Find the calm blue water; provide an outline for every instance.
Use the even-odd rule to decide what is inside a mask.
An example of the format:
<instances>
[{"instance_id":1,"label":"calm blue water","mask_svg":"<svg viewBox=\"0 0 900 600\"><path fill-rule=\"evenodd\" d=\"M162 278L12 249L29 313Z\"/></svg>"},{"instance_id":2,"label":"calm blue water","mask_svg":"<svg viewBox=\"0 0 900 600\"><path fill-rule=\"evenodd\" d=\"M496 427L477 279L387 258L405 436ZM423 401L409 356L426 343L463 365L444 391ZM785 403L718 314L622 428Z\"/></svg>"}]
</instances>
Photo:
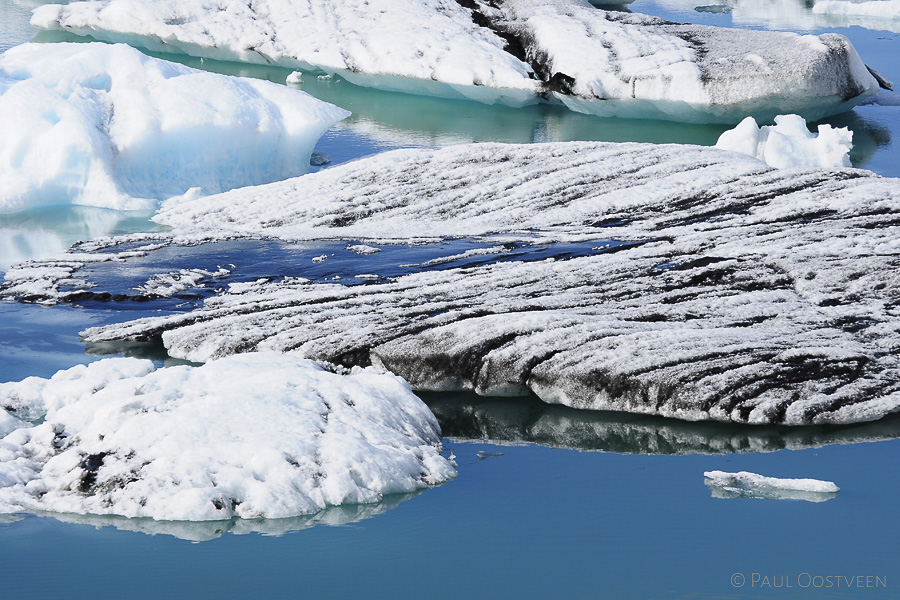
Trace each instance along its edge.
<instances>
[{"instance_id":1,"label":"calm blue water","mask_svg":"<svg viewBox=\"0 0 900 600\"><path fill-rule=\"evenodd\" d=\"M0 598L161 598L171 597L266 598L664 598L900 598L900 523L895 506L900 489L900 420L852 428L796 430L691 426L665 420L551 409L524 398L516 403L429 396L460 466L457 480L413 497L388 499L381 507L347 509L315 518L263 523L174 524L45 516L14 517L0 521ZM387 149L475 141L523 142L579 139L713 144L723 127L593 118L546 106L514 109L364 90L338 80L323 82L308 76L301 89L354 111L354 116L324 137L316 151L327 152L335 164ZM138 346L85 349L76 336L84 328L179 308L162 301L155 305L92 303L85 308L0 304L0 382L53 374L57 370L99 358L102 352L130 353L167 361L160 347ZM361 272L393 275L405 264L454 254L474 246L464 241L439 246L388 248L373 256L350 255L342 245L209 249L210 269L236 251L253 257L234 278L286 274L286 259L294 259L295 274L318 279ZM48 251L91 233L147 230L151 225L143 217L85 211L47 212L3 217L0 235L19 236L22 253ZM827 503L714 498L703 482L704 470L751 471L782 477L812 477L836 482L843 490ZM900 177L900 107L872 105L827 121L854 129L854 165ZM900 83L900 34L855 27L838 31L849 36L869 65ZM0 50L30 39L26 0L0 0ZM666 3L668 10L649 0L636 0L630 9L678 20L733 26L732 14L695 11L688 3ZM195 66L283 81L287 71L184 59ZM117 275L122 286L147 274L136 271ZM517 248L520 254L589 249ZM336 255L317 265L309 259L324 252ZM178 267L178 254L154 256Z\"/></svg>"}]
</instances>

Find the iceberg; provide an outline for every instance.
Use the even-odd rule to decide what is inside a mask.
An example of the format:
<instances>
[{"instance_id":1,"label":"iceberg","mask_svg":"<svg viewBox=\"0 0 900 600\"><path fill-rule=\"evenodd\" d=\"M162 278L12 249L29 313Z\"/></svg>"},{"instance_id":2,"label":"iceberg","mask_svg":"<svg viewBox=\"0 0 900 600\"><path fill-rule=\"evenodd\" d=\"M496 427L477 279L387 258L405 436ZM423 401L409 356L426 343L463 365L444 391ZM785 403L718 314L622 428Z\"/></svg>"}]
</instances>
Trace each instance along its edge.
<instances>
[{"instance_id":1,"label":"iceberg","mask_svg":"<svg viewBox=\"0 0 900 600\"><path fill-rule=\"evenodd\" d=\"M818 0L811 10L816 14L823 14L870 17L878 19L900 19L900 0L872 0L861 2L851 2L843 0Z\"/></svg>"},{"instance_id":2,"label":"iceberg","mask_svg":"<svg viewBox=\"0 0 900 600\"><path fill-rule=\"evenodd\" d=\"M811 133L807 128L805 120L797 115L781 115L775 118L775 125L759 127L753 117L748 117L734 129L724 132L714 147L739 152L753 156L774 167L781 168L799 168L822 167L827 168L850 167L849 153L852 148L852 132L847 128L837 128L824 124L818 126L818 134Z\"/></svg>"},{"instance_id":3,"label":"iceberg","mask_svg":"<svg viewBox=\"0 0 900 600\"><path fill-rule=\"evenodd\" d=\"M456 475L455 467L441 455L441 434L434 416L401 379L369 369L356 369L340 374L293 355L277 353L250 353L198 366L155 367L151 361L132 358L107 359L61 371L49 379L35 378L0 384L0 403L17 416L30 420L42 419L38 425L16 429L0 441L0 511L5 512L49 512L120 516L170 521L207 521L284 518L317 513L333 505L379 503L387 495L409 493L448 481Z\"/></svg>"},{"instance_id":4,"label":"iceberg","mask_svg":"<svg viewBox=\"0 0 900 600\"><path fill-rule=\"evenodd\" d=\"M711 488L713 497L720 498L742 498L803 500L813 502L821 502L833 499L840 490L833 482L810 479L792 479L768 477L745 471L734 473L719 471L709 471L704 473L706 485Z\"/></svg>"},{"instance_id":5,"label":"iceberg","mask_svg":"<svg viewBox=\"0 0 900 600\"><path fill-rule=\"evenodd\" d=\"M355 84L407 92L519 106L541 100L562 103L576 111L605 116L657 118L679 121L736 123L749 114L768 121L781 112L797 113L811 120L846 110L878 90L878 84L847 39L834 33L817 36L677 24L641 14L599 10L586 0L499 0L495 2L426 0L354 0L338 3L321 0L229 0L213 3L206 0L139 2L132 0L104 0L39 7L31 23L41 29L60 30L105 41L124 42L158 51L183 53L202 57L267 64L339 75Z\"/></svg>"},{"instance_id":6,"label":"iceberg","mask_svg":"<svg viewBox=\"0 0 900 600\"><path fill-rule=\"evenodd\" d=\"M217 193L236 187L275 181L307 172L313 145L326 130L350 113L298 91L268 82L217 75L149 57L125 45L63 43L59 44L23 44L0 55L0 176L0 212L9 213L40 205L78 204L118 210L153 210L159 201L201 186L206 193Z\"/></svg>"},{"instance_id":7,"label":"iceberg","mask_svg":"<svg viewBox=\"0 0 900 600\"><path fill-rule=\"evenodd\" d=\"M484 144L389 152L290 180L204 198L171 200L157 217L174 230L145 240L142 261L153 257L153 246L180 247L185 269L204 241L239 238L326 239L365 244L479 236L497 251L459 254L448 263L407 260L411 269L357 285L305 280L303 270L236 283L192 310L85 330L83 338L93 344L125 340L162 342L173 357L202 362L253 350L293 351L308 358L351 366L373 364L405 378L416 390L474 390L477 394L514 396L532 392L548 403L701 420L794 425L872 421L900 410L900 320L893 309L900 293L899 181L856 169L774 169L747 155L698 146L578 142L523 145ZM98 277L129 263L133 237L80 246L57 261L34 262L10 271L0 295L40 302L77 301L83 292L102 293L81 266L90 264ZM355 258L367 263L350 274L379 272L383 252ZM503 252L504 244L533 249L529 252Z\"/></svg>"}]
</instances>

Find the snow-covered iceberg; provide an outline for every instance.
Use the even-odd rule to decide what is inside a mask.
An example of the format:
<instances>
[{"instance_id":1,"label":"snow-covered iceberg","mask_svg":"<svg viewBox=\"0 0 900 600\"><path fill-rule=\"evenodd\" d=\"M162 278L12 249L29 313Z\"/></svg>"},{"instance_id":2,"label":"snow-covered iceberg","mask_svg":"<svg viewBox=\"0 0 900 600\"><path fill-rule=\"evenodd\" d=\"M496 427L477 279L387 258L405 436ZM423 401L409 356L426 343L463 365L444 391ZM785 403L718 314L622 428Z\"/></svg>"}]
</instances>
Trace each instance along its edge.
<instances>
[{"instance_id":1,"label":"snow-covered iceberg","mask_svg":"<svg viewBox=\"0 0 900 600\"><path fill-rule=\"evenodd\" d=\"M744 471L734 473L719 471L704 472L705 484L711 489L713 497L724 498L788 499L821 502L834 498L841 489L832 482L810 479L775 478Z\"/></svg>"},{"instance_id":2,"label":"snow-covered iceberg","mask_svg":"<svg viewBox=\"0 0 900 600\"><path fill-rule=\"evenodd\" d=\"M121 340L162 340L171 355L200 362L248 350L293 350L309 358L351 365L378 364L423 390L471 389L483 395L517 395L532 391L549 403L704 420L791 424L862 422L900 411L900 319L893 308L900 299L900 181L853 169L774 169L746 155L695 146L593 143L523 145L486 144L387 153L284 182L168 204L159 217L174 228L167 249L180 237L188 244L237 236L359 240L486 236L491 244L541 248L518 258L500 250L465 263L466 252L361 285L312 283L297 268L287 276L242 282L193 311L87 330L83 337L93 343ZM117 255L128 264L127 248L116 253L116 240L77 249L59 261L36 262L8 273L3 295L53 302L92 289L77 278L83 264L99 270ZM182 247L184 269L201 246ZM355 260L381 261L385 251ZM163 241L148 240L147 256ZM368 266L355 273L378 273Z\"/></svg>"},{"instance_id":3,"label":"snow-covered iceberg","mask_svg":"<svg viewBox=\"0 0 900 600\"><path fill-rule=\"evenodd\" d=\"M781 115L775 118L775 125L759 127L754 117L748 117L735 128L723 133L716 143L716 147L743 153L757 158L771 166L779 168L812 168L817 167L834 168L851 166L849 153L852 148L852 132L847 128L837 128L824 124L818 126L818 134L811 133L807 128L805 120L797 115Z\"/></svg>"},{"instance_id":4,"label":"snow-covered iceberg","mask_svg":"<svg viewBox=\"0 0 900 600\"><path fill-rule=\"evenodd\" d=\"M783 111L814 119L845 110L879 88L850 43L839 35L805 36L781 32L745 31L673 23L645 15L598 10L586 0L499 0L495 2L435 0L357 0L335 3L324 0L227 0L223 2L168 0L140 4L131 0L106 0L39 7L31 20L38 28L62 30L107 41L127 42L154 50L336 73L356 84L412 92L518 105L543 99L563 102L573 110L601 115L652 118L699 122L737 122L749 114L768 120Z\"/></svg>"},{"instance_id":5,"label":"snow-covered iceberg","mask_svg":"<svg viewBox=\"0 0 900 600\"><path fill-rule=\"evenodd\" d=\"M158 201L200 187L207 193L218 193L236 187L270 182L308 172L310 153L320 135L350 113L296 90L268 82L217 75L149 57L123 44L23 44L0 55L0 199L0 212L12 212L43 204L82 204L121 210L153 210Z\"/></svg>"},{"instance_id":6,"label":"snow-covered iceberg","mask_svg":"<svg viewBox=\"0 0 900 600\"><path fill-rule=\"evenodd\" d=\"M0 385L0 405L20 419L43 420L38 425L16 429L0 441L0 508L1 512L40 511L197 521L243 518L282 518L319 512L329 506L380 502L385 495L413 492L455 478L455 467L441 455L441 432L432 414L398 377L359 368L346 374L332 373L307 360L280 353L250 353L196 367L184 366L155 369L152 361L130 358L108 359L58 372L52 379L30 378Z\"/></svg>"}]
</instances>

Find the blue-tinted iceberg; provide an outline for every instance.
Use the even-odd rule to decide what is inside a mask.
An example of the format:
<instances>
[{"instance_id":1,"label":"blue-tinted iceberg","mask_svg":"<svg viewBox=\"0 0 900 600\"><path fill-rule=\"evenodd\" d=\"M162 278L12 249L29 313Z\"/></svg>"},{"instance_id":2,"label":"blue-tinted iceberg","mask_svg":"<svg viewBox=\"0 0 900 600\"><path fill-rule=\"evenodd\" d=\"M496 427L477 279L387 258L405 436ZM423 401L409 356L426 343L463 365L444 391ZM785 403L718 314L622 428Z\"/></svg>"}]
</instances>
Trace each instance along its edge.
<instances>
[{"instance_id":1,"label":"blue-tinted iceberg","mask_svg":"<svg viewBox=\"0 0 900 600\"><path fill-rule=\"evenodd\" d=\"M212 74L146 56L126 45L88 44L23 44L0 55L0 199L0 212L20 211L37 205L80 204L123 210L152 210L158 201L198 187L211 194L242 186L269 182L307 173L311 151L321 134L350 113L298 91L268 82Z\"/></svg>"},{"instance_id":2,"label":"blue-tinted iceberg","mask_svg":"<svg viewBox=\"0 0 900 600\"><path fill-rule=\"evenodd\" d=\"M50 379L31 378L18 382L0 384L0 404L21 419L43 419L38 426L18 428L0 441L0 512L40 511L198 521L244 518L282 518L319 512L329 506L380 502L385 495L414 492L452 479L457 473L451 462L441 456L441 434L434 416L401 379L369 369L337 374L293 355L270 353L251 353L197 367L184 366L155 369L151 360L108 359L62 371Z\"/></svg>"},{"instance_id":3,"label":"blue-tinted iceberg","mask_svg":"<svg viewBox=\"0 0 900 600\"><path fill-rule=\"evenodd\" d=\"M495 2L420 0L352 0L338 3L321 0L228 0L224 2L159 0L148 4L125 0L106 0L40 7L31 22L39 28L56 29L109 41L122 41L156 50L336 73L359 85L517 105L542 100L561 102L577 111L595 114L704 122L737 122L749 114L768 120L783 111L813 119L844 110L879 88L849 41L839 35L801 36L790 33L749 31L677 24L646 15L598 10L586 0L499 0Z\"/></svg>"}]
</instances>

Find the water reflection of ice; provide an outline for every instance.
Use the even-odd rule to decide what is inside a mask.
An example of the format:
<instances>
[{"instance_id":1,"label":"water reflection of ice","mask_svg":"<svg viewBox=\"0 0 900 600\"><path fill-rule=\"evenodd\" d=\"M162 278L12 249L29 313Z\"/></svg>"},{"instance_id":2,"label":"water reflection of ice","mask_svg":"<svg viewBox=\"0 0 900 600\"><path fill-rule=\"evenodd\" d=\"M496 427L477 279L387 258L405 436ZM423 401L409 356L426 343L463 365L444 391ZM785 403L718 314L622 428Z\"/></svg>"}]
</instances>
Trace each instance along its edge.
<instances>
[{"instance_id":1,"label":"water reflection of ice","mask_svg":"<svg viewBox=\"0 0 900 600\"><path fill-rule=\"evenodd\" d=\"M900 438L900 417L893 417L866 424L847 426L812 426L799 428L768 426L747 427L705 422L692 422L622 413L582 410L546 404L532 397L504 399L479 397L472 394L420 394L438 418L445 436L458 441L488 441L495 444L528 443L561 448L630 454L719 454L761 452L815 448L836 444L851 444L881 441Z\"/></svg>"},{"instance_id":2,"label":"water reflection of ice","mask_svg":"<svg viewBox=\"0 0 900 600\"><path fill-rule=\"evenodd\" d=\"M148 220L152 212L126 212L82 206L55 206L51 207L38 207L12 214L0 214L0 270L6 269L13 264L27 260L52 256L64 251L77 241L153 229L155 225Z\"/></svg>"},{"instance_id":3,"label":"water reflection of ice","mask_svg":"<svg viewBox=\"0 0 900 600\"><path fill-rule=\"evenodd\" d=\"M135 519L105 515L84 515L64 513L39 513L38 517L51 518L64 523L89 525L96 528L111 527L121 531L130 531L153 535L167 535L194 542L210 541L229 533L237 535L258 534L269 536L279 536L311 528L319 525L342 526L362 521L383 514L422 492L386 496L381 503L362 505L347 505L330 508L315 514L283 519L235 519L219 521L160 521L142 518ZM20 515L0 515L0 524L12 524L27 518Z\"/></svg>"}]
</instances>

